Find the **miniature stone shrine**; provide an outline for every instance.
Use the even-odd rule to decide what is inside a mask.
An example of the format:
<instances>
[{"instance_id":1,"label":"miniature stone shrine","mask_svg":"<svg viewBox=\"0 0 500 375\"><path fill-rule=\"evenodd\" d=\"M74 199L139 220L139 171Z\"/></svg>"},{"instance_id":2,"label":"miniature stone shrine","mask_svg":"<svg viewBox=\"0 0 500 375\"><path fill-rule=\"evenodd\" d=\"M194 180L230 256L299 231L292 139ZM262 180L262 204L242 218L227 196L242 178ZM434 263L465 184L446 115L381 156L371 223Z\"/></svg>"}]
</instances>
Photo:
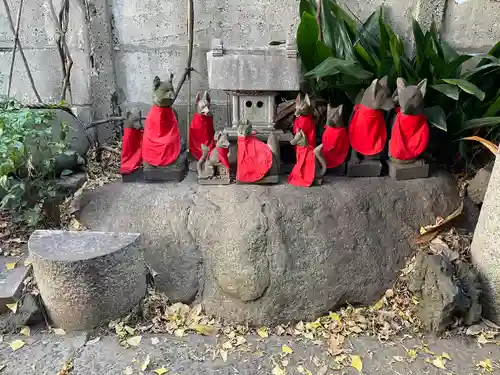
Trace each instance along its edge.
<instances>
[{"instance_id":1,"label":"miniature stone shrine","mask_svg":"<svg viewBox=\"0 0 500 375\"><path fill-rule=\"evenodd\" d=\"M335 108L331 107L328 103L327 112L327 120L322 137L322 155L326 163L326 168L343 175L345 172L346 167L345 163L349 150L349 140L347 130L344 123L343 116L343 104Z\"/></svg>"},{"instance_id":2,"label":"miniature stone shrine","mask_svg":"<svg viewBox=\"0 0 500 375\"><path fill-rule=\"evenodd\" d=\"M167 81L161 81L159 77L155 77L153 83L153 104L146 120L143 137L142 152L144 164L144 177L146 181L180 181L184 178L187 171L187 153L179 132L177 118L172 108L175 94L172 82L173 78L173 73Z\"/></svg>"},{"instance_id":3,"label":"miniature stone shrine","mask_svg":"<svg viewBox=\"0 0 500 375\"><path fill-rule=\"evenodd\" d=\"M198 92L196 95L196 110L189 128L189 151L194 158L198 161L201 159L203 154L202 145L206 145L210 151L215 147L214 138L214 129L213 118L210 112L211 97L206 91L202 98Z\"/></svg>"},{"instance_id":4,"label":"miniature stone shrine","mask_svg":"<svg viewBox=\"0 0 500 375\"><path fill-rule=\"evenodd\" d=\"M238 128L238 142L237 165L236 177L237 183L274 184L279 183L279 167L280 163L279 150L279 144L276 136L273 131L269 134L267 144L263 142L256 137L256 133L253 129L251 123L248 121L241 122Z\"/></svg>"},{"instance_id":5,"label":"miniature stone shrine","mask_svg":"<svg viewBox=\"0 0 500 375\"><path fill-rule=\"evenodd\" d=\"M295 186L309 187L314 184L321 185L326 171L326 162L322 155L323 144L314 148L314 146L309 144L308 138L303 130L301 129L295 134L294 138L291 142L292 145L296 146L296 163L288 178L288 183Z\"/></svg>"},{"instance_id":6,"label":"miniature stone shrine","mask_svg":"<svg viewBox=\"0 0 500 375\"><path fill-rule=\"evenodd\" d=\"M140 121L136 121L129 111L127 114L127 119L124 123L124 130L122 142L120 175L121 173L123 182L129 182L138 181L143 179L142 162L142 151L143 127Z\"/></svg>"},{"instance_id":7,"label":"miniature stone shrine","mask_svg":"<svg viewBox=\"0 0 500 375\"><path fill-rule=\"evenodd\" d=\"M264 139L272 132L274 132L279 141L291 141L291 135L280 130L275 132L274 121L276 105L275 98L277 93L281 91L298 91L300 87L300 71L296 48L292 43L287 43L286 49L277 47L257 49L224 49L221 40L214 40L212 44L212 51L207 53L208 77L210 89L224 90L231 96L229 105L231 114L230 125L225 129L231 140L236 138L238 134L237 130L241 121L249 120L260 138Z\"/></svg>"},{"instance_id":8,"label":"miniature stone shrine","mask_svg":"<svg viewBox=\"0 0 500 375\"><path fill-rule=\"evenodd\" d=\"M226 132L217 132L214 137L216 142L215 147L211 149L203 143L201 145L202 151L202 155L200 159L197 163L198 183L206 185L225 185L230 184L230 166L228 156L230 143Z\"/></svg>"},{"instance_id":9,"label":"miniature stone shrine","mask_svg":"<svg viewBox=\"0 0 500 375\"><path fill-rule=\"evenodd\" d=\"M427 79L422 80L417 86L407 86L406 81L402 78L397 78L397 99L399 106L396 110L396 115L393 123L389 145L389 153L391 160L388 161L389 167L389 175L396 180L404 180L418 178L425 178L429 176L429 166L423 159L419 159L420 155L424 152L428 144L430 134L429 127L424 112L424 99L427 83Z\"/></svg>"},{"instance_id":10,"label":"miniature stone shrine","mask_svg":"<svg viewBox=\"0 0 500 375\"><path fill-rule=\"evenodd\" d=\"M382 110L388 111L394 107L394 103L387 84L387 76L379 80L375 79L365 91L361 93L362 97L361 102L355 106L348 130L349 140L352 147L351 157L350 157L347 168L347 175L351 177L375 177L380 176L382 169L382 164L380 158L380 153L384 150L387 139L387 132L385 119Z\"/></svg>"}]
</instances>

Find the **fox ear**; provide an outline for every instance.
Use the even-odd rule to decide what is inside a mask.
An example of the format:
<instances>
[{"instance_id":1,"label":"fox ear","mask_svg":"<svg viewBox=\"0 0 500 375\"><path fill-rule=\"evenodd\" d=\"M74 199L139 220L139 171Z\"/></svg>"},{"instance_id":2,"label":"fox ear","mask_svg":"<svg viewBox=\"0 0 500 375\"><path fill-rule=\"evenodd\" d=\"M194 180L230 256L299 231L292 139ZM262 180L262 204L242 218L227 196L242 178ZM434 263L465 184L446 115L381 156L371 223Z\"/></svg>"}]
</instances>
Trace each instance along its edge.
<instances>
[{"instance_id":1,"label":"fox ear","mask_svg":"<svg viewBox=\"0 0 500 375\"><path fill-rule=\"evenodd\" d=\"M161 81L159 77L157 76L155 76L153 82L153 87L155 90L158 89L161 83Z\"/></svg>"},{"instance_id":2,"label":"fox ear","mask_svg":"<svg viewBox=\"0 0 500 375\"><path fill-rule=\"evenodd\" d=\"M343 104L340 104L338 108L337 106L337 114L342 117L343 113Z\"/></svg>"},{"instance_id":3,"label":"fox ear","mask_svg":"<svg viewBox=\"0 0 500 375\"><path fill-rule=\"evenodd\" d=\"M200 102L201 98L200 94L198 91L196 94L195 103L198 104Z\"/></svg>"},{"instance_id":4,"label":"fox ear","mask_svg":"<svg viewBox=\"0 0 500 375\"><path fill-rule=\"evenodd\" d=\"M425 77L417 86L417 87L421 92L422 96L425 97L427 85L427 80Z\"/></svg>"},{"instance_id":5,"label":"fox ear","mask_svg":"<svg viewBox=\"0 0 500 375\"><path fill-rule=\"evenodd\" d=\"M306 94L305 97L305 102L308 103L306 104L310 106L311 104L310 99L308 94Z\"/></svg>"},{"instance_id":6,"label":"fox ear","mask_svg":"<svg viewBox=\"0 0 500 375\"><path fill-rule=\"evenodd\" d=\"M208 102L211 102L211 99L209 94L206 90L204 93L203 99Z\"/></svg>"}]
</instances>

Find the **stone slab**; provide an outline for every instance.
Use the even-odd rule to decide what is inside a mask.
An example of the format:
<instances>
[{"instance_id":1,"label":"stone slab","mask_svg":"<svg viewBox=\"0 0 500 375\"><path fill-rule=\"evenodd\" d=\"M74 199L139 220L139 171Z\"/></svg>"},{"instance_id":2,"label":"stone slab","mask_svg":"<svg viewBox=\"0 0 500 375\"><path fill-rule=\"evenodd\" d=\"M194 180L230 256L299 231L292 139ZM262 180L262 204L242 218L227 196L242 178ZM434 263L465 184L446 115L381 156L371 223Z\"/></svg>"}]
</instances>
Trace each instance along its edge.
<instances>
[{"instance_id":1,"label":"stone slab","mask_svg":"<svg viewBox=\"0 0 500 375\"><path fill-rule=\"evenodd\" d=\"M122 180L124 183L135 182L143 182L145 181L144 177L143 168L140 168L135 171L131 173L127 174L122 174Z\"/></svg>"},{"instance_id":2,"label":"stone slab","mask_svg":"<svg viewBox=\"0 0 500 375\"><path fill-rule=\"evenodd\" d=\"M296 58L287 58L285 49L260 48L262 49L250 50L245 49L235 50L225 50L223 56L213 56L211 52L207 53L208 82L211 89L239 91L296 91L300 89L300 73L299 60Z\"/></svg>"},{"instance_id":3,"label":"stone slab","mask_svg":"<svg viewBox=\"0 0 500 375\"><path fill-rule=\"evenodd\" d=\"M475 204L482 204L486 193L491 175L492 166L487 166L480 169L469 183L467 187L467 194Z\"/></svg>"},{"instance_id":4,"label":"stone slab","mask_svg":"<svg viewBox=\"0 0 500 375\"><path fill-rule=\"evenodd\" d=\"M327 169L326 174L327 175L342 176L346 176L347 174L347 163L342 163L341 165L335 168L331 168Z\"/></svg>"},{"instance_id":5,"label":"stone slab","mask_svg":"<svg viewBox=\"0 0 500 375\"><path fill-rule=\"evenodd\" d=\"M358 163L354 162L347 162L347 177L377 177L381 175L382 169L382 163L377 160L363 160Z\"/></svg>"},{"instance_id":6,"label":"stone slab","mask_svg":"<svg viewBox=\"0 0 500 375\"><path fill-rule=\"evenodd\" d=\"M484 291L482 301L484 311L487 317L499 324L500 324L500 252L499 254L500 243L500 155L497 154L481 210L471 246L472 261L479 271L483 281Z\"/></svg>"},{"instance_id":7,"label":"stone slab","mask_svg":"<svg viewBox=\"0 0 500 375\"><path fill-rule=\"evenodd\" d=\"M148 182L178 182L183 180L185 176L188 171L187 156L187 152L184 152L179 155L179 160L175 162L175 166L174 164L164 167L156 167L144 162L143 170L144 180Z\"/></svg>"},{"instance_id":8,"label":"stone slab","mask_svg":"<svg viewBox=\"0 0 500 375\"><path fill-rule=\"evenodd\" d=\"M0 314L8 311L8 308L4 305L16 302L22 292L23 282L30 272L31 266L28 267L24 266L23 260L15 257L6 257L0 256ZM7 270L7 263L16 262L16 267L12 270Z\"/></svg>"},{"instance_id":9,"label":"stone slab","mask_svg":"<svg viewBox=\"0 0 500 375\"><path fill-rule=\"evenodd\" d=\"M186 179L180 183L156 184L131 184L113 183L83 196L79 220L90 229L106 231L130 231L142 233L145 260L158 272L154 282L173 301L200 301L208 312L234 322L241 321L257 325L311 319L347 302L358 304L372 303L391 285L412 250L410 244L421 226L434 222L438 216L444 217L457 208L459 200L456 184L450 175L439 171L430 178L397 182L387 177L355 179L326 175L323 185L305 189L282 183L270 186L249 185L201 186L195 180Z\"/></svg>"},{"instance_id":10,"label":"stone slab","mask_svg":"<svg viewBox=\"0 0 500 375\"><path fill-rule=\"evenodd\" d=\"M389 167L389 176L395 180L399 181L408 180L414 179L425 178L429 177L429 164L423 162L425 161L406 164L399 163L388 160L387 163Z\"/></svg>"}]
</instances>

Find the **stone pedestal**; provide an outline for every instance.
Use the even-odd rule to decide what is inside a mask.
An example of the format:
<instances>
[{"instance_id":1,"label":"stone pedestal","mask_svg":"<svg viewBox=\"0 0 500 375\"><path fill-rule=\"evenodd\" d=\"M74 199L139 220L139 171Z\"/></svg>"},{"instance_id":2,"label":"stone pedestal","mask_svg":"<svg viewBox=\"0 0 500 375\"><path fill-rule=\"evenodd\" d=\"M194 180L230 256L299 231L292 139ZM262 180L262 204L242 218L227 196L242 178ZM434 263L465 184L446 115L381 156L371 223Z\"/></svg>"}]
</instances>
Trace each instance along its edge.
<instances>
[{"instance_id":1,"label":"stone pedestal","mask_svg":"<svg viewBox=\"0 0 500 375\"><path fill-rule=\"evenodd\" d=\"M9 257L0 257L0 314L9 311L5 304L11 304L16 302L20 297L22 290L23 282L29 271L29 267L25 267L22 260L20 262L19 258ZM7 269L7 264L17 262L15 268L11 270Z\"/></svg>"},{"instance_id":2,"label":"stone pedestal","mask_svg":"<svg viewBox=\"0 0 500 375\"><path fill-rule=\"evenodd\" d=\"M143 168L144 180L148 182L178 182L183 180L188 170L187 157L187 152L182 152L174 163L168 166L162 167L164 166L157 167L149 164L145 162Z\"/></svg>"},{"instance_id":3,"label":"stone pedestal","mask_svg":"<svg viewBox=\"0 0 500 375\"><path fill-rule=\"evenodd\" d=\"M33 264L34 273L41 295L50 318L54 325L67 330L90 330L104 321L118 318L128 313L144 297L146 290L146 269L142 253L138 246L140 235L135 233L78 232L36 230L30 238L28 245Z\"/></svg>"},{"instance_id":4,"label":"stone pedestal","mask_svg":"<svg viewBox=\"0 0 500 375\"><path fill-rule=\"evenodd\" d=\"M363 160L359 162L347 162L347 176L352 177L377 177L381 175L382 169L382 164L380 160Z\"/></svg>"},{"instance_id":5,"label":"stone pedestal","mask_svg":"<svg viewBox=\"0 0 500 375\"><path fill-rule=\"evenodd\" d=\"M126 183L133 182L142 182L144 181L144 177L143 168L140 168L135 171L131 173L127 174L122 174L122 181Z\"/></svg>"},{"instance_id":6,"label":"stone pedestal","mask_svg":"<svg viewBox=\"0 0 500 375\"><path fill-rule=\"evenodd\" d=\"M473 262L479 271L482 279L484 289L482 298L483 308L488 318L500 325L500 215L500 156L497 154L496 160L485 196L471 247L471 253Z\"/></svg>"},{"instance_id":7,"label":"stone pedestal","mask_svg":"<svg viewBox=\"0 0 500 375\"><path fill-rule=\"evenodd\" d=\"M423 160L418 160L412 163L405 164L390 160L386 163L388 163L389 169L389 174L391 178L398 181L425 178L429 177L429 165Z\"/></svg>"}]
</instances>

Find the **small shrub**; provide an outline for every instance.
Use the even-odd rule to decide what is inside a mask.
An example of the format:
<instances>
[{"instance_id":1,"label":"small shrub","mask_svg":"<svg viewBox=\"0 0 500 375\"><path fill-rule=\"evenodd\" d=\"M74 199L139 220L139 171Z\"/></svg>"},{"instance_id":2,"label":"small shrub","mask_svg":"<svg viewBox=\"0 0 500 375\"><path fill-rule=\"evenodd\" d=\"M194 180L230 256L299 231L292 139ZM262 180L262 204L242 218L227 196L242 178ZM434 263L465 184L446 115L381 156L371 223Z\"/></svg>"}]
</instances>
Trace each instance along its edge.
<instances>
[{"instance_id":1,"label":"small shrub","mask_svg":"<svg viewBox=\"0 0 500 375\"><path fill-rule=\"evenodd\" d=\"M35 110L24 108L17 102L9 101L8 103L0 105L0 210L6 210L12 212L16 221L20 221L30 225L37 225L44 216L44 206L58 195L54 181L56 156L62 154L71 154L74 152L68 150L68 145L66 141L67 125L61 123L61 132L57 139L54 139L49 121L54 119L55 113L50 110Z\"/></svg>"}]
</instances>

